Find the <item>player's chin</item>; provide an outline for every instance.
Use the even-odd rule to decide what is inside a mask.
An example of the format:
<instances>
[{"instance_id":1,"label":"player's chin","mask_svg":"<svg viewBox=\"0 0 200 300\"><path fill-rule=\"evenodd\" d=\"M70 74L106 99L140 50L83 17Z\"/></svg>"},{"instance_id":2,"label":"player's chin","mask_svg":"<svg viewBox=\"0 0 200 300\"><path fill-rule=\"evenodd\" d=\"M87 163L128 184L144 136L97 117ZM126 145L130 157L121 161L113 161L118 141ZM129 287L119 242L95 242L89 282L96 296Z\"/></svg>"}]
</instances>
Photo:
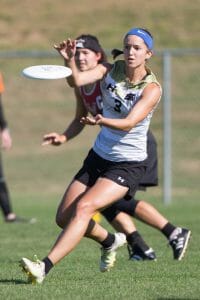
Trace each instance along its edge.
<instances>
[{"instance_id":1,"label":"player's chin","mask_svg":"<svg viewBox=\"0 0 200 300\"><path fill-rule=\"evenodd\" d=\"M135 68L137 65L135 61L133 60L127 60L126 62L127 66L131 68Z\"/></svg>"},{"instance_id":2,"label":"player's chin","mask_svg":"<svg viewBox=\"0 0 200 300\"><path fill-rule=\"evenodd\" d=\"M88 67L84 65L79 65L79 69L81 72L89 70L88 69Z\"/></svg>"}]
</instances>

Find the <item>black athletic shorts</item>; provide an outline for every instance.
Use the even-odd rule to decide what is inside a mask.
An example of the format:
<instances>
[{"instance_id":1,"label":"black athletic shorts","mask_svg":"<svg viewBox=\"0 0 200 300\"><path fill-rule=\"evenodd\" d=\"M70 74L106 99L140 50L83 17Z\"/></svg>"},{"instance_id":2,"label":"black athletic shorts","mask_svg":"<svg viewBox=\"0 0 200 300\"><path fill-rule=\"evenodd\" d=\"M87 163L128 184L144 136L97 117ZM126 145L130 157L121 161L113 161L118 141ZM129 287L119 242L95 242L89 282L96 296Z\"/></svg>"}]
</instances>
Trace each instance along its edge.
<instances>
[{"instance_id":1,"label":"black athletic shorts","mask_svg":"<svg viewBox=\"0 0 200 300\"><path fill-rule=\"evenodd\" d=\"M128 187L129 189L124 199L130 199L135 193L138 187L139 182L144 175L146 170L146 161L138 162L134 161L128 162L116 162L105 160L95 153L93 149L91 149L88 154L84 162L82 167L75 176L74 178L89 187L93 186L98 178L101 177L107 178L119 184L120 185Z\"/></svg>"},{"instance_id":2,"label":"black athletic shorts","mask_svg":"<svg viewBox=\"0 0 200 300\"><path fill-rule=\"evenodd\" d=\"M158 184L158 162L157 147L157 143L155 138L151 131L149 130L147 134L147 154L148 156L146 160L147 166L147 168L145 174L142 179L139 185L138 190L144 190L147 188L145 187L157 186Z\"/></svg>"}]
</instances>

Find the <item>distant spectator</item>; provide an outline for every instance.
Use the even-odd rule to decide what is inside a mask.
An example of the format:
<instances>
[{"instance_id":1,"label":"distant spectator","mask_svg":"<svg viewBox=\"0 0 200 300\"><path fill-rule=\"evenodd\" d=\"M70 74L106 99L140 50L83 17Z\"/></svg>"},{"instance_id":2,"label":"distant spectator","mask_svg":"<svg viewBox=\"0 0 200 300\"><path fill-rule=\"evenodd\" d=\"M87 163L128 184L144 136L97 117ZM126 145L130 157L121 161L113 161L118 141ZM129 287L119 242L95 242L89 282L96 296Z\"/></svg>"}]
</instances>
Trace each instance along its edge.
<instances>
[{"instance_id":1,"label":"distant spectator","mask_svg":"<svg viewBox=\"0 0 200 300\"><path fill-rule=\"evenodd\" d=\"M10 222L8 223L15 222L33 222L34 219L29 220L21 217L19 217L13 212L10 199L9 193L6 182L4 176L1 155L0 157L0 207L1 207L5 222ZM3 79L1 73L0 74L0 129L1 147L6 150L9 150L12 146L12 140L8 127L7 122L4 115L2 101L2 94L4 91L4 86Z\"/></svg>"}]
</instances>

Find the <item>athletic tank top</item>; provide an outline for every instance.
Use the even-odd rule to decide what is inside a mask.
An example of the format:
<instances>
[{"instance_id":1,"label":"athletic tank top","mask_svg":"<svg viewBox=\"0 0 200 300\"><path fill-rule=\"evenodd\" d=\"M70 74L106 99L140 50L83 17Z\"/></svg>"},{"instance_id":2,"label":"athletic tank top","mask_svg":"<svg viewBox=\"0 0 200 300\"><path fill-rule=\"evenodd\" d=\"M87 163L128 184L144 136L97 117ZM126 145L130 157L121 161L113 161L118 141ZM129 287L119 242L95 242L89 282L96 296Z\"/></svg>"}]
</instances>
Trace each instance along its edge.
<instances>
[{"instance_id":1,"label":"athletic tank top","mask_svg":"<svg viewBox=\"0 0 200 300\"><path fill-rule=\"evenodd\" d=\"M155 76L150 69L147 69L147 75L143 80L136 84L132 84L126 80L125 69L125 62L121 60L115 62L114 66L101 82L101 88L103 103L103 114L105 118L121 119L126 117L140 99L143 91L147 84L154 82L160 86ZM119 162L122 161L144 161L147 157L147 133L152 115L155 108L147 115L145 119L140 122L133 128L129 131L116 130L102 125L100 132L97 137L93 147L94 150L98 155L107 160Z\"/></svg>"},{"instance_id":2,"label":"athletic tank top","mask_svg":"<svg viewBox=\"0 0 200 300\"><path fill-rule=\"evenodd\" d=\"M94 84L90 92L87 92L84 87L85 86L80 87L80 91L84 104L84 105L89 113L94 116L100 113L102 113L103 105L101 91L100 87L100 83L99 81L95 83Z\"/></svg>"}]
</instances>

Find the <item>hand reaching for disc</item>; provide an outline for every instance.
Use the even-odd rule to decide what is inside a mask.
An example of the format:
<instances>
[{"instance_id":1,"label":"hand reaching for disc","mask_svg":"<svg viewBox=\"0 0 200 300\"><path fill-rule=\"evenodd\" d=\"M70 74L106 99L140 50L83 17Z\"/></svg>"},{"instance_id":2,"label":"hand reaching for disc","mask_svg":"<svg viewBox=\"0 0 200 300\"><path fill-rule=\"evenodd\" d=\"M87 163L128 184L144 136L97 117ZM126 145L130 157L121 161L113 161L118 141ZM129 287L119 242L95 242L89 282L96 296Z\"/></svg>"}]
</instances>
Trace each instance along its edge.
<instances>
[{"instance_id":1,"label":"hand reaching for disc","mask_svg":"<svg viewBox=\"0 0 200 300\"><path fill-rule=\"evenodd\" d=\"M51 145L58 146L66 142L66 137L65 135L61 135L57 133L52 133L44 135L43 139L42 146Z\"/></svg>"},{"instance_id":2,"label":"hand reaching for disc","mask_svg":"<svg viewBox=\"0 0 200 300\"><path fill-rule=\"evenodd\" d=\"M54 47L65 60L69 60L73 57L75 56L76 48L76 41L74 40L68 39L63 41L58 45L54 45Z\"/></svg>"}]
</instances>

